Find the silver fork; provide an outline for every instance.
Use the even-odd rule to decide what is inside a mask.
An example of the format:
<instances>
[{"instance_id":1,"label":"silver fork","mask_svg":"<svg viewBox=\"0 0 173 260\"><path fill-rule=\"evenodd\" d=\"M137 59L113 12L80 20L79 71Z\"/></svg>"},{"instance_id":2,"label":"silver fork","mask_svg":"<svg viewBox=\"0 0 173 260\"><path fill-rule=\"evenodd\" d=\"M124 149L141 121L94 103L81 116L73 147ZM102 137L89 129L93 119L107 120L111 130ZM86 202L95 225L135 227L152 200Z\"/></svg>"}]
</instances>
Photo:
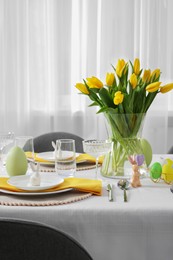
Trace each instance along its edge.
<instances>
[{"instance_id":1,"label":"silver fork","mask_svg":"<svg viewBox=\"0 0 173 260\"><path fill-rule=\"evenodd\" d=\"M110 202L113 201L113 184L108 184L107 187L108 194L108 198Z\"/></svg>"}]
</instances>

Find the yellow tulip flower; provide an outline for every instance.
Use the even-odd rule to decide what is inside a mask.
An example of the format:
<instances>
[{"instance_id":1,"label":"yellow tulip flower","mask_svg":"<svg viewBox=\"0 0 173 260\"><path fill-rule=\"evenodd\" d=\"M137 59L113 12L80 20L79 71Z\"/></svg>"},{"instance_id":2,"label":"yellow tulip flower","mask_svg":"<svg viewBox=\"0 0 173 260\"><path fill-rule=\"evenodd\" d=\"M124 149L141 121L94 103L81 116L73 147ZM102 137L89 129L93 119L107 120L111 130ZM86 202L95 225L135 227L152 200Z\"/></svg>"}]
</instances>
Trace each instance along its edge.
<instances>
[{"instance_id":1,"label":"yellow tulip flower","mask_svg":"<svg viewBox=\"0 0 173 260\"><path fill-rule=\"evenodd\" d=\"M122 103L124 98L124 96L121 91L117 91L114 96L114 104L117 105Z\"/></svg>"},{"instance_id":2,"label":"yellow tulip flower","mask_svg":"<svg viewBox=\"0 0 173 260\"><path fill-rule=\"evenodd\" d=\"M116 74L119 75L117 76L121 78L122 74L124 68L126 63L125 63L124 59L119 59L117 64L116 67Z\"/></svg>"},{"instance_id":3,"label":"yellow tulip flower","mask_svg":"<svg viewBox=\"0 0 173 260\"><path fill-rule=\"evenodd\" d=\"M156 80L160 75L160 69L156 69L151 73L151 77L154 78L154 75Z\"/></svg>"},{"instance_id":4,"label":"yellow tulip flower","mask_svg":"<svg viewBox=\"0 0 173 260\"><path fill-rule=\"evenodd\" d=\"M87 79L87 84L89 87L90 88L99 88L99 89L103 87L103 83L96 77L92 76L94 77L88 78Z\"/></svg>"},{"instance_id":5,"label":"yellow tulip flower","mask_svg":"<svg viewBox=\"0 0 173 260\"><path fill-rule=\"evenodd\" d=\"M107 73L106 76L106 85L108 86L112 86L113 83L115 79L115 77L114 73Z\"/></svg>"},{"instance_id":6,"label":"yellow tulip flower","mask_svg":"<svg viewBox=\"0 0 173 260\"><path fill-rule=\"evenodd\" d=\"M166 93L172 90L173 88L173 83L168 83L170 84L167 84L164 86L160 88L160 92L162 93Z\"/></svg>"},{"instance_id":7,"label":"yellow tulip flower","mask_svg":"<svg viewBox=\"0 0 173 260\"><path fill-rule=\"evenodd\" d=\"M138 58L137 57L134 61L134 72L137 76L139 74L140 70L140 62Z\"/></svg>"},{"instance_id":8,"label":"yellow tulip flower","mask_svg":"<svg viewBox=\"0 0 173 260\"><path fill-rule=\"evenodd\" d=\"M132 75L131 73L130 79L130 83L133 89L136 88L137 84L137 77L135 73L133 73Z\"/></svg>"},{"instance_id":9,"label":"yellow tulip flower","mask_svg":"<svg viewBox=\"0 0 173 260\"><path fill-rule=\"evenodd\" d=\"M149 68L148 70L144 70L143 77L142 76L142 81L147 83L147 81L148 83L151 77L151 71Z\"/></svg>"},{"instance_id":10,"label":"yellow tulip flower","mask_svg":"<svg viewBox=\"0 0 173 260\"><path fill-rule=\"evenodd\" d=\"M81 83L77 83L75 86L76 88L80 90L83 94L89 94L89 92L86 86L84 85L86 84Z\"/></svg>"},{"instance_id":11,"label":"yellow tulip flower","mask_svg":"<svg viewBox=\"0 0 173 260\"><path fill-rule=\"evenodd\" d=\"M146 91L150 92L152 92L150 93L155 92L160 88L161 82L155 82L150 84L146 87Z\"/></svg>"}]
</instances>

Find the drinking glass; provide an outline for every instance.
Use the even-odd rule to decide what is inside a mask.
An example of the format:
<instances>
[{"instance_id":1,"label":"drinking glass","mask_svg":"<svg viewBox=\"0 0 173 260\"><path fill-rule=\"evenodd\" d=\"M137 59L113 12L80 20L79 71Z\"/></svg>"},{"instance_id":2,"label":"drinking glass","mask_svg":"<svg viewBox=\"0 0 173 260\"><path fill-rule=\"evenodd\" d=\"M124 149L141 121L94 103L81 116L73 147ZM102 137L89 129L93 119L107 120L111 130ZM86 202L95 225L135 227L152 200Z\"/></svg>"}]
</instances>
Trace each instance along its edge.
<instances>
[{"instance_id":1,"label":"drinking glass","mask_svg":"<svg viewBox=\"0 0 173 260\"><path fill-rule=\"evenodd\" d=\"M76 161L75 144L75 140L71 139L60 139L56 140L55 159L55 172L61 176L62 177L74 177L76 170Z\"/></svg>"},{"instance_id":2,"label":"drinking glass","mask_svg":"<svg viewBox=\"0 0 173 260\"><path fill-rule=\"evenodd\" d=\"M95 157L96 161L96 166L95 177L97 180L98 176L98 163L99 157L104 155L111 151L112 149L112 145L113 145L112 141L108 140L84 140L83 143L83 149L85 153L89 154L94 157Z\"/></svg>"},{"instance_id":3,"label":"drinking glass","mask_svg":"<svg viewBox=\"0 0 173 260\"><path fill-rule=\"evenodd\" d=\"M4 166L6 162L7 155L9 151L12 147L14 144L14 140L15 136L13 132L4 133L6 132L2 133L0 133L0 166L2 173L4 170Z\"/></svg>"}]
</instances>

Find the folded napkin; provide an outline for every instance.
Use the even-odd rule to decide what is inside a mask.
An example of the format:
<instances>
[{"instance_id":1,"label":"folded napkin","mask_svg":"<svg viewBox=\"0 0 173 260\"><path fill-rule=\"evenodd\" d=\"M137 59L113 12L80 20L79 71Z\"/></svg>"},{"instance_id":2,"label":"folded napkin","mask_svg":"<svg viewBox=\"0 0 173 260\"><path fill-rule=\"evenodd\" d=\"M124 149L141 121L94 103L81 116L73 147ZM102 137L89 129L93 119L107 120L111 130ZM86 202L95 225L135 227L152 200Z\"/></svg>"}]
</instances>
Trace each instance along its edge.
<instances>
[{"instance_id":1,"label":"folded napkin","mask_svg":"<svg viewBox=\"0 0 173 260\"><path fill-rule=\"evenodd\" d=\"M89 163L95 163L96 161L96 159L92 156L88 154L79 154L76 158L76 163L79 163L85 161ZM34 160L37 162L49 163L53 163L51 160L51 162L47 160L43 159L39 157L38 156L36 152L34 155ZM26 156L31 159L32 157L32 153L30 152L25 152ZM99 164L102 164L103 162L104 156L100 156L99 159Z\"/></svg>"},{"instance_id":2,"label":"folded napkin","mask_svg":"<svg viewBox=\"0 0 173 260\"><path fill-rule=\"evenodd\" d=\"M95 194L93 195L98 195L100 196L102 192L102 181L98 180L87 179L81 178L65 178L63 183L55 187L43 191L46 192L62 190L70 188L74 188L80 191ZM16 192L24 192L23 190L17 188L8 184L7 182L9 178L5 177L0 177L0 189L3 189ZM25 191L25 192L29 192L30 191ZM40 192L42 192L41 190ZM38 192L39 194L39 191Z\"/></svg>"},{"instance_id":3,"label":"folded napkin","mask_svg":"<svg viewBox=\"0 0 173 260\"><path fill-rule=\"evenodd\" d=\"M92 163L96 163L96 161L95 157L92 156L88 154L79 154L76 158L76 163L81 163L79 162L86 161ZM102 156L100 156L99 159L98 163L99 162L101 165L103 162L104 157Z\"/></svg>"}]
</instances>

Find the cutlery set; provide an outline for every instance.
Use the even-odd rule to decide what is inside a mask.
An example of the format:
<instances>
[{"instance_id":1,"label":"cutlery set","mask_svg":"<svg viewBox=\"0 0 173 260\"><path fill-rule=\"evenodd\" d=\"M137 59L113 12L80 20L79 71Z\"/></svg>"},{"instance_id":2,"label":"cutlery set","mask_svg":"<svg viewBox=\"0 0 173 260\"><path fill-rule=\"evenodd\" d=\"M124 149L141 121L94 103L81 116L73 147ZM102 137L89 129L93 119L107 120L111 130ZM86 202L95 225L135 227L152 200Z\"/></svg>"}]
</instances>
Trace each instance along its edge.
<instances>
[{"instance_id":1,"label":"cutlery set","mask_svg":"<svg viewBox=\"0 0 173 260\"><path fill-rule=\"evenodd\" d=\"M127 202L128 201L127 197L127 193L126 190L130 187L130 183L125 179L120 179L117 184L118 187L122 190L123 190L124 194L124 202ZM111 203L113 200L113 184L108 184L107 187L108 195L108 199Z\"/></svg>"}]
</instances>

